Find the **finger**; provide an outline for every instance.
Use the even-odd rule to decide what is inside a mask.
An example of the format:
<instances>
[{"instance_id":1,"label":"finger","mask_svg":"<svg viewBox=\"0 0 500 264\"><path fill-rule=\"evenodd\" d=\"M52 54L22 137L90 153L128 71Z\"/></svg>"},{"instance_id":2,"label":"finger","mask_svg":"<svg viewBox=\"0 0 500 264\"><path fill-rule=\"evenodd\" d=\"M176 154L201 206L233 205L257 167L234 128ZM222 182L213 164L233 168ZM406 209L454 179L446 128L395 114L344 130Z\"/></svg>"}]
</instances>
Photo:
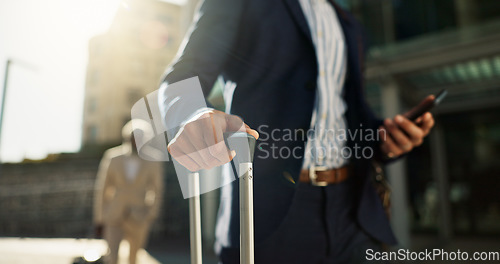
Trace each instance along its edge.
<instances>
[{"instance_id":1,"label":"finger","mask_svg":"<svg viewBox=\"0 0 500 264\"><path fill-rule=\"evenodd\" d=\"M227 127L226 131L229 132L245 132L251 135L258 140L259 136L259 135L257 131L252 129L246 124L244 123L240 117L233 115L226 115Z\"/></svg>"},{"instance_id":2,"label":"finger","mask_svg":"<svg viewBox=\"0 0 500 264\"><path fill-rule=\"evenodd\" d=\"M217 166L224 164L232 160L235 157L227 147L224 140L224 131L227 126L226 121L226 114L219 111L215 111L206 116L208 117L204 120L203 134L203 138L206 145L207 150L206 155L212 158L207 162L213 167L215 159L217 162Z\"/></svg>"},{"instance_id":3,"label":"finger","mask_svg":"<svg viewBox=\"0 0 500 264\"><path fill-rule=\"evenodd\" d=\"M422 116L418 118L417 118L414 123L418 125L419 126L421 126L422 122Z\"/></svg>"},{"instance_id":4,"label":"finger","mask_svg":"<svg viewBox=\"0 0 500 264\"><path fill-rule=\"evenodd\" d=\"M251 135L256 139L258 139L260 135L259 134L256 130L252 129L248 124L244 123L246 133Z\"/></svg>"},{"instance_id":5,"label":"finger","mask_svg":"<svg viewBox=\"0 0 500 264\"><path fill-rule=\"evenodd\" d=\"M230 159L226 158L227 159L221 161L210 152L209 148L204 148L206 149L203 149L198 152L200 156L202 156L206 165L202 168L206 169L210 169L224 164L230 161ZM223 151L223 155L218 155L222 157L227 157L227 153L226 155ZM223 142L222 142L218 144L223 144Z\"/></svg>"},{"instance_id":6,"label":"finger","mask_svg":"<svg viewBox=\"0 0 500 264\"><path fill-rule=\"evenodd\" d=\"M189 170L194 172L200 170L201 168L192 158L185 154L178 148L176 144L172 144L174 145L170 145L169 150L173 158L183 166Z\"/></svg>"},{"instance_id":7,"label":"finger","mask_svg":"<svg viewBox=\"0 0 500 264\"><path fill-rule=\"evenodd\" d=\"M209 153L213 158L218 160L218 161L221 165L227 163L232 160L233 156L231 152L226 145L224 141L222 141L218 143L209 147L208 150Z\"/></svg>"},{"instance_id":8,"label":"finger","mask_svg":"<svg viewBox=\"0 0 500 264\"><path fill-rule=\"evenodd\" d=\"M403 131L391 120L389 119L384 120L384 124L388 131L390 136L398 147L402 149L405 152L409 152L413 147L413 145L409 138L405 135Z\"/></svg>"},{"instance_id":9,"label":"finger","mask_svg":"<svg viewBox=\"0 0 500 264\"><path fill-rule=\"evenodd\" d=\"M205 169L209 169L229 162L234 156L225 145L222 127L226 126L224 117L225 113L219 112L215 112L208 115L200 122L201 126L199 129L200 136L196 135L197 140L193 140L193 144L198 151L199 156L203 159L204 164L199 164Z\"/></svg>"},{"instance_id":10,"label":"finger","mask_svg":"<svg viewBox=\"0 0 500 264\"><path fill-rule=\"evenodd\" d=\"M212 132L209 132L207 138L206 133L200 131L201 135L196 135L193 140L188 140L192 145L190 149L192 152L187 154L192 157L192 159L196 161L201 168L206 169L210 169L214 167L219 166L226 163L230 161L233 157L225 145L225 141L221 141L215 144L212 143L215 142L215 139ZM203 126L203 131L211 131L210 126ZM208 140L211 143L207 143Z\"/></svg>"},{"instance_id":11,"label":"finger","mask_svg":"<svg viewBox=\"0 0 500 264\"><path fill-rule=\"evenodd\" d=\"M246 129L246 133L250 134L251 135L256 139L260 138L259 137L259 133L256 130L252 129L249 127L247 128Z\"/></svg>"},{"instance_id":12,"label":"finger","mask_svg":"<svg viewBox=\"0 0 500 264\"><path fill-rule=\"evenodd\" d=\"M397 115L394 119L396 123L399 127L401 129L408 135L410 140L413 144L415 146L417 146L421 144L424 136L424 132L421 128L416 125L411 121L400 115Z\"/></svg>"},{"instance_id":13,"label":"finger","mask_svg":"<svg viewBox=\"0 0 500 264\"><path fill-rule=\"evenodd\" d=\"M240 117L239 117L235 115L231 115L227 114L229 115L225 115L226 124L226 128L225 132L246 132L247 129L246 128L245 124Z\"/></svg>"},{"instance_id":14,"label":"finger","mask_svg":"<svg viewBox=\"0 0 500 264\"><path fill-rule=\"evenodd\" d=\"M221 135L223 134L221 129L219 128L221 127L217 127L213 129L206 129L205 133L203 134L205 139L208 144L207 150L208 150L209 155L216 159L222 164L224 164L228 162L232 159L232 156L223 139L218 140L216 134Z\"/></svg>"},{"instance_id":15,"label":"finger","mask_svg":"<svg viewBox=\"0 0 500 264\"><path fill-rule=\"evenodd\" d=\"M435 121L431 113L429 111L422 116L422 120L420 126L424 133L424 136L426 136L430 131L433 126L434 126L435 122Z\"/></svg>"},{"instance_id":16,"label":"finger","mask_svg":"<svg viewBox=\"0 0 500 264\"><path fill-rule=\"evenodd\" d=\"M225 126L225 116L223 119L220 114L211 114L210 117L210 129L207 131L211 132L213 140L214 141L210 140L211 143L212 141L214 145L217 143L224 141L223 129ZM225 115L225 113L222 114Z\"/></svg>"},{"instance_id":17,"label":"finger","mask_svg":"<svg viewBox=\"0 0 500 264\"><path fill-rule=\"evenodd\" d=\"M194 137L190 131L192 131L192 126L190 126L186 125L183 133L177 138L175 146L176 145L179 151L182 155L186 155L190 157L198 166L202 168L206 168L209 166L209 162L205 162L204 158L200 155L200 150L202 149L198 146L193 145L193 141L192 140Z\"/></svg>"},{"instance_id":18,"label":"finger","mask_svg":"<svg viewBox=\"0 0 500 264\"><path fill-rule=\"evenodd\" d=\"M226 119L227 114L219 111L215 111L211 116L210 121L210 128L206 129L208 133L204 134L206 138L207 142L210 142L208 149L209 153L220 162L221 165L226 163L232 160L236 154L234 151L230 151L226 144L224 140L224 130L228 127Z\"/></svg>"},{"instance_id":19,"label":"finger","mask_svg":"<svg viewBox=\"0 0 500 264\"><path fill-rule=\"evenodd\" d=\"M203 168L208 169L222 164L228 161L222 162L211 155L204 137L204 132L210 129L206 129L211 127L210 116L207 112L207 114L194 121L187 124L181 128L174 139L169 144L168 148L174 158L184 166L192 171L198 170ZM212 134L212 141L214 140ZM171 152L175 149L175 152Z\"/></svg>"},{"instance_id":20,"label":"finger","mask_svg":"<svg viewBox=\"0 0 500 264\"><path fill-rule=\"evenodd\" d=\"M191 140L187 140L186 142L191 145L190 150L190 152L185 153L194 160L201 168L205 169L209 169L213 167L215 167L218 162L218 161L209 154L207 148L203 148L199 149L195 146Z\"/></svg>"},{"instance_id":21,"label":"finger","mask_svg":"<svg viewBox=\"0 0 500 264\"><path fill-rule=\"evenodd\" d=\"M178 158L174 159L187 169L192 172L194 172L198 171L202 169L189 155L184 154L184 155L177 157Z\"/></svg>"},{"instance_id":22,"label":"finger","mask_svg":"<svg viewBox=\"0 0 500 264\"><path fill-rule=\"evenodd\" d=\"M191 144L190 152L189 154L193 153L193 158L196 160L199 155L201 160L199 164L202 168L207 168L215 164L213 156L209 154L208 148L209 146L205 140L204 135L204 131L208 130L209 126L209 116L207 116L194 122L187 125L184 134L186 141Z\"/></svg>"},{"instance_id":23,"label":"finger","mask_svg":"<svg viewBox=\"0 0 500 264\"><path fill-rule=\"evenodd\" d=\"M172 156L174 155L171 152L171 147L175 145L176 145L178 139L183 132L185 127L186 126L182 126L171 141L169 142L167 146L167 150L169 151Z\"/></svg>"},{"instance_id":24,"label":"finger","mask_svg":"<svg viewBox=\"0 0 500 264\"><path fill-rule=\"evenodd\" d=\"M380 128L379 131L379 135L383 142L381 146L383 153L390 157L394 157L403 154L403 150L397 146L390 136L387 136L387 132L384 128Z\"/></svg>"},{"instance_id":25,"label":"finger","mask_svg":"<svg viewBox=\"0 0 500 264\"><path fill-rule=\"evenodd\" d=\"M212 149L215 155L217 155L226 163L232 160L235 155L229 148L226 144L224 140L226 136L223 132L231 130L227 130L228 125L227 122L227 118L232 115L220 112L220 114L214 115L213 122L214 122L215 132L217 138L216 140L217 144ZM232 122L238 122L238 117L233 116L237 118Z\"/></svg>"},{"instance_id":26,"label":"finger","mask_svg":"<svg viewBox=\"0 0 500 264\"><path fill-rule=\"evenodd\" d=\"M232 160L234 156L228 148L225 143L224 138L224 133L223 128L226 127L225 118L227 114L219 111L214 111L216 112L211 113L208 120L208 124L204 130L203 136L207 145L207 154L218 162L217 166L227 163Z\"/></svg>"},{"instance_id":27,"label":"finger","mask_svg":"<svg viewBox=\"0 0 500 264\"><path fill-rule=\"evenodd\" d=\"M379 138L382 143L386 141L388 136L388 134L387 129L382 126L380 126L378 130Z\"/></svg>"}]
</instances>

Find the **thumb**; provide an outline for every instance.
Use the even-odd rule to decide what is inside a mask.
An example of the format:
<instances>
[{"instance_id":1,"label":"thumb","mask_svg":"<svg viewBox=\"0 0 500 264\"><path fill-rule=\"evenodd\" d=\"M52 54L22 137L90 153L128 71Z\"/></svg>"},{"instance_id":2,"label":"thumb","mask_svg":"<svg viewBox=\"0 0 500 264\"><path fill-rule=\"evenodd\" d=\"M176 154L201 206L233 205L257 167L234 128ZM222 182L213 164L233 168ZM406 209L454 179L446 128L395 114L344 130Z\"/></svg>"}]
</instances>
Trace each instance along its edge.
<instances>
[{"instance_id":1,"label":"thumb","mask_svg":"<svg viewBox=\"0 0 500 264\"><path fill-rule=\"evenodd\" d=\"M247 125L245 124L246 129L246 133L250 134L251 135L256 139L260 138L259 137L259 133L255 130L251 128Z\"/></svg>"}]
</instances>

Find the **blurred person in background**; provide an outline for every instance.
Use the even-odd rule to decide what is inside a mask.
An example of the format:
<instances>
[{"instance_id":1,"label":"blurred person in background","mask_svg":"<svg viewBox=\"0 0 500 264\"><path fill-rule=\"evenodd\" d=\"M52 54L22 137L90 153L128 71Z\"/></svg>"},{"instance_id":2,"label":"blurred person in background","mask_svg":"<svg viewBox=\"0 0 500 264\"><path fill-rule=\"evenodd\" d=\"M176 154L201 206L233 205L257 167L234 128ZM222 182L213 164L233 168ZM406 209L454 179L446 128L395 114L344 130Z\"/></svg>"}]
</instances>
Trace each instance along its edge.
<instances>
[{"instance_id":1,"label":"blurred person in background","mask_svg":"<svg viewBox=\"0 0 500 264\"><path fill-rule=\"evenodd\" d=\"M94 203L94 218L96 237L104 236L109 248L109 254L106 258L106 264L117 264L119 248L122 239L127 240L130 246L129 259L129 264L135 264L138 250L144 247L151 227L154 221L158 216L163 189L162 170L162 163L143 160L138 155L134 136L140 136L148 133L149 125L143 124L141 120L131 120L122 129L123 144L110 149L105 152L100 164L96 183Z\"/></svg>"},{"instance_id":2,"label":"blurred person in background","mask_svg":"<svg viewBox=\"0 0 500 264\"><path fill-rule=\"evenodd\" d=\"M196 22L177 59L167 71L159 92L159 105L167 128L175 128L179 119L183 121L169 145L169 151L177 161L192 172L226 164L236 155L226 148L222 136L224 132L241 130L260 138L257 144L254 163L255 257L257 264L330 263L366 263L365 250L382 251L382 244L395 245L396 241L382 202L375 189L371 169L372 162L389 162L419 146L435 123L431 113L426 113L413 122L400 115L384 120L376 118L366 102L363 90L364 37L361 26L351 14L341 8L332 0L206 0L202 3ZM239 203L238 180L222 187L216 234L215 248L223 264L239 264ZM225 112L203 108L192 111L193 97L188 88L179 84L192 77L198 77L205 96L209 95L217 79L222 77L226 83L224 91ZM352 136L342 139L317 136L333 131L339 134L346 130ZM354 154L355 148L367 150L365 154ZM371 132L372 138L360 136ZM225 166L225 173L230 174L229 166ZM345 148L350 154L341 153ZM332 153L320 152L331 149Z\"/></svg>"}]
</instances>

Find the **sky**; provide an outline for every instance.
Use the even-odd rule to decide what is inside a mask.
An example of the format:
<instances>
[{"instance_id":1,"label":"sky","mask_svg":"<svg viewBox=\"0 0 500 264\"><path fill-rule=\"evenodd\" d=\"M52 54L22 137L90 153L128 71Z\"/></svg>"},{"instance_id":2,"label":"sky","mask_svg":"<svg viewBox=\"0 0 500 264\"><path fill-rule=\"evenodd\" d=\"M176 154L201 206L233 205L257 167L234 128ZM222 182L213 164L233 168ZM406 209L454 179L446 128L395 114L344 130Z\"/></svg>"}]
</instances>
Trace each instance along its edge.
<instances>
[{"instance_id":1,"label":"sky","mask_svg":"<svg viewBox=\"0 0 500 264\"><path fill-rule=\"evenodd\" d=\"M18 162L25 158L36 159L44 158L48 153L75 152L80 150L82 122L83 99L89 39L97 34L104 33L111 23L115 12L123 0L0 0L0 80L2 85L4 80L5 63L8 59L12 60L8 80L8 86L0 144L0 161L5 162ZM182 4L187 0L170 0L166 1Z\"/></svg>"}]
</instances>

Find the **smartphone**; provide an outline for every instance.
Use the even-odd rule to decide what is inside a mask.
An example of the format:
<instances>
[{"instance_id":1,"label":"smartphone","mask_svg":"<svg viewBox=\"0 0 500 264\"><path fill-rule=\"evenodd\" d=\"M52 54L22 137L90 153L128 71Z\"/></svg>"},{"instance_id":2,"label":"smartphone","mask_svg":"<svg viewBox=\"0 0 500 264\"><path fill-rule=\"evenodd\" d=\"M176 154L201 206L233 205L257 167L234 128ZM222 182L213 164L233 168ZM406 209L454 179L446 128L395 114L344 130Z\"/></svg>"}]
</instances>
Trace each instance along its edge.
<instances>
[{"instance_id":1,"label":"smartphone","mask_svg":"<svg viewBox=\"0 0 500 264\"><path fill-rule=\"evenodd\" d=\"M416 106L406 113L404 115L406 118L414 122L421 116L425 113L429 111L436 106L440 104L442 100L446 97L447 93L448 93L446 89L442 89L434 98L430 99L426 98Z\"/></svg>"}]
</instances>

